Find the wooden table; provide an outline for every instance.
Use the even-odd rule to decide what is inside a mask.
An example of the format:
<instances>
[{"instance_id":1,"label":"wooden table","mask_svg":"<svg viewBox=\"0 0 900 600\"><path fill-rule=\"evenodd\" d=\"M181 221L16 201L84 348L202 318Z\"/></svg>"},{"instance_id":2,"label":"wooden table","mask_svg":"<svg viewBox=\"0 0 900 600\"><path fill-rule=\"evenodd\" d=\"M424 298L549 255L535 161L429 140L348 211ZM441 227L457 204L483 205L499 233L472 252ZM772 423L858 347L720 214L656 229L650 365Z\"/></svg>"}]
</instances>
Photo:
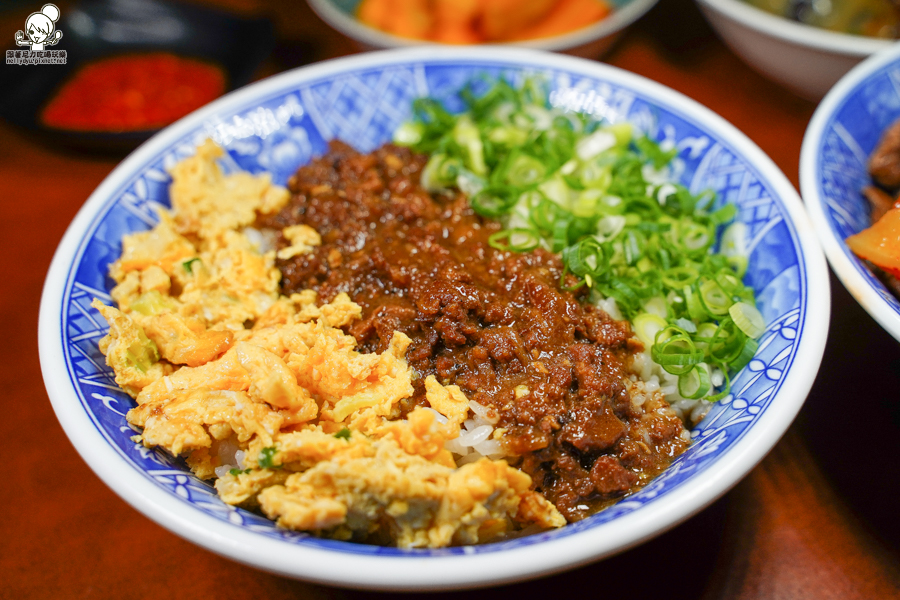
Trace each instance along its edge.
<instances>
[{"instance_id":1,"label":"wooden table","mask_svg":"<svg viewBox=\"0 0 900 600\"><path fill-rule=\"evenodd\" d=\"M819 376L798 419L770 455L730 493L679 527L618 556L557 576L491 590L492 598L523 598L532 592L557 596L571 590L593 590L591 597L616 598L862 599L900 597L900 512L897 508L897 463L900 458L900 347L852 299L836 279L832 281L833 314L829 341ZM377 595L307 584L246 568L191 544L148 520L112 493L75 453L52 412L39 369L36 329L41 285L56 245L81 204L120 159L66 153L33 141L28 135L0 123L0 277L5 325L0 348L3 417L0 421L0 456L3 460L4 517L0 523L0 598L363 598ZM815 105L794 96L753 72L716 39L690 0L663 0L625 35L605 61L658 81L705 104L748 134L797 186L800 142ZM352 52L353 46L322 23L299 1L285 7L274 2L281 41L267 72ZM0 15L0 39L8 41L40 2L19 3L16 12Z\"/></svg>"}]
</instances>

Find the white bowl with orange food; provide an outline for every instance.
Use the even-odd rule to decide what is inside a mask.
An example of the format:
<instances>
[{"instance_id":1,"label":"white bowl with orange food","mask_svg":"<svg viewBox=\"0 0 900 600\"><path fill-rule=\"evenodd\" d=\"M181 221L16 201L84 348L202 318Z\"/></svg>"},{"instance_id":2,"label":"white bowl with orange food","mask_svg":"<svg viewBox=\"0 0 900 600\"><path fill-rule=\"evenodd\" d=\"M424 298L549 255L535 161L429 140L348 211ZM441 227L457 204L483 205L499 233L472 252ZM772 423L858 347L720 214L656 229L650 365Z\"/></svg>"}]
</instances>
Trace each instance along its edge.
<instances>
[{"instance_id":1,"label":"white bowl with orange food","mask_svg":"<svg viewBox=\"0 0 900 600\"><path fill-rule=\"evenodd\" d=\"M802 195L832 268L849 292L872 317L894 337L900 340L900 302L885 271L897 274L900 267L900 211L895 208L878 218L897 196L897 179L885 165L896 170L900 155L896 142L896 123L900 116L900 94L897 87L897 79L900 72L900 46L895 46L869 58L845 75L824 98L813 115L805 135L800 159L800 182ZM893 140L884 138L893 125ZM873 264L880 265L883 272L872 268Z\"/></svg>"},{"instance_id":2,"label":"white bowl with orange food","mask_svg":"<svg viewBox=\"0 0 900 600\"><path fill-rule=\"evenodd\" d=\"M364 50L396 48L427 43L460 45L471 44L506 44L570 54L590 58L598 58L607 51L623 31L652 7L657 0L565 0L559 2L544 0L479 0L428 2L421 0L308 0L309 4L322 19L338 31L355 41Z\"/></svg>"}]
</instances>

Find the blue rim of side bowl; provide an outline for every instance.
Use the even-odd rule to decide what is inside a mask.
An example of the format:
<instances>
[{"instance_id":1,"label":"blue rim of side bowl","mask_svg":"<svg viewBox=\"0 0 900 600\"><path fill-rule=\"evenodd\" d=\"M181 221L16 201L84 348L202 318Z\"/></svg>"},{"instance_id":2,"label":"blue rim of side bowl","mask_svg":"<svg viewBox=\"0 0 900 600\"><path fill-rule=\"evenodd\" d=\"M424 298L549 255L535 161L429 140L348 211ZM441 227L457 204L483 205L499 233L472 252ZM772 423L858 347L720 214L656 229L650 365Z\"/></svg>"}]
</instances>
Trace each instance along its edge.
<instances>
[{"instance_id":1,"label":"blue rim of side bowl","mask_svg":"<svg viewBox=\"0 0 900 600\"><path fill-rule=\"evenodd\" d=\"M174 532L214 552L264 570L328 584L375 589L452 589L498 584L562 571L623 550L681 523L726 492L761 460L780 438L800 408L814 380L827 337L830 298L826 265L793 187L765 154L731 125L693 101L658 84L606 65L536 51L502 48L455 49L426 47L379 52L322 63L276 76L226 96L162 131L127 158L99 187L79 212L60 244L46 279L39 326L41 363L48 392L57 415L76 449L107 485L145 515ZM172 463L165 484L152 480L119 448L104 437L89 407L88 397L73 374L72 357L82 360L68 348L67 314L73 294L106 293L104 289L77 289L74 283L85 260L85 248L114 206L135 186L139 174L157 173L151 165L162 165L210 131L209 125L296 90L349 74L395 67L459 69L462 64L481 69L540 70L595 82L595 86L627 91L653 110L654 98L664 98L665 111L702 132L701 123L715 130L723 149L744 166L768 200L765 205L778 214L769 222L763 214L760 227L783 227L797 257L799 307L775 318L763 340L774 354L748 367L736 382L736 390L774 382L750 402L733 395L693 432L699 441L691 449L698 462L691 466L681 459L642 492L584 521L553 532L485 546L406 551L325 540L275 529L271 524L259 524L238 511L222 507L208 487ZM119 401L108 390L99 395L109 410ZM729 426L739 432L725 443ZM229 521L237 513L244 526ZM195 491L200 502L186 502ZM703 477L690 477L691 468Z\"/></svg>"},{"instance_id":2,"label":"blue rim of side bowl","mask_svg":"<svg viewBox=\"0 0 900 600\"><path fill-rule=\"evenodd\" d=\"M868 157L885 127L900 116L900 44L895 44L863 61L842 77L826 95L816 109L804 135L800 160L800 185L803 198L829 263L847 290L876 321L896 339L900 341L900 303L866 265L852 253L844 241L846 237L869 226L868 205L861 192L863 186L871 182L866 165Z\"/></svg>"}]
</instances>

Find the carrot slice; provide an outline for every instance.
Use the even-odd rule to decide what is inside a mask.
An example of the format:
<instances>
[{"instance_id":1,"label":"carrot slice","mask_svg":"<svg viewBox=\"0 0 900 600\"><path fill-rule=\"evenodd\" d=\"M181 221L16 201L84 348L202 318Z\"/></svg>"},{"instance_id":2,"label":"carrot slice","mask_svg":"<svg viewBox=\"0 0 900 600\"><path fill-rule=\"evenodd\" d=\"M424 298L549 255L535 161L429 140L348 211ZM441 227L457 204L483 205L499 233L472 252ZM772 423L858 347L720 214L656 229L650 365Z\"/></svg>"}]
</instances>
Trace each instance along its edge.
<instances>
[{"instance_id":1,"label":"carrot slice","mask_svg":"<svg viewBox=\"0 0 900 600\"><path fill-rule=\"evenodd\" d=\"M391 11L392 0L362 0L357 9L357 18L364 23L379 29L383 29L387 26L387 22Z\"/></svg>"},{"instance_id":2,"label":"carrot slice","mask_svg":"<svg viewBox=\"0 0 900 600\"><path fill-rule=\"evenodd\" d=\"M388 31L396 35L416 39L428 39L433 23L433 18L429 10L428 0L395 0L394 10L388 21Z\"/></svg>"},{"instance_id":3,"label":"carrot slice","mask_svg":"<svg viewBox=\"0 0 900 600\"><path fill-rule=\"evenodd\" d=\"M433 25L433 17L430 11L428 0L363 0L357 8L357 18L368 25L398 36L419 39L429 39L429 35Z\"/></svg>"},{"instance_id":4,"label":"carrot slice","mask_svg":"<svg viewBox=\"0 0 900 600\"><path fill-rule=\"evenodd\" d=\"M606 17L611 11L610 6L603 0L561 0L551 12L544 19L532 26L515 32L509 40L519 40L534 39L564 34L581 28L596 22Z\"/></svg>"},{"instance_id":5,"label":"carrot slice","mask_svg":"<svg viewBox=\"0 0 900 600\"><path fill-rule=\"evenodd\" d=\"M889 210L875 223L870 227L846 239L849 248L859 257L868 260L885 270L894 274L900 273L900 208L895 207Z\"/></svg>"},{"instance_id":6,"label":"carrot slice","mask_svg":"<svg viewBox=\"0 0 900 600\"><path fill-rule=\"evenodd\" d=\"M558 0L482 0L481 20L479 30L486 41L508 40L522 30L542 21L550 12Z\"/></svg>"},{"instance_id":7,"label":"carrot slice","mask_svg":"<svg viewBox=\"0 0 900 600\"><path fill-rule=\"evenodd\" d=\"M575 30L602 19L612 10L606 0L362 0L357 9L357 18L368 25L399 36L455 44L469 44L497 41L515 41L553 36Z\"/></svg>"},{"instance_id":8,"label":"carrot slice","mask_svg":"<svg viewBox=\"0 0 900 600\"><path fill-rule=\"evenodd\" d=\"M431 37L434 41L452 44L473 44L483 41L476 29L476 22L480 15L480 0L431 0L431 7L434 17L434 24Z\"/></svg>"}]
</instances>

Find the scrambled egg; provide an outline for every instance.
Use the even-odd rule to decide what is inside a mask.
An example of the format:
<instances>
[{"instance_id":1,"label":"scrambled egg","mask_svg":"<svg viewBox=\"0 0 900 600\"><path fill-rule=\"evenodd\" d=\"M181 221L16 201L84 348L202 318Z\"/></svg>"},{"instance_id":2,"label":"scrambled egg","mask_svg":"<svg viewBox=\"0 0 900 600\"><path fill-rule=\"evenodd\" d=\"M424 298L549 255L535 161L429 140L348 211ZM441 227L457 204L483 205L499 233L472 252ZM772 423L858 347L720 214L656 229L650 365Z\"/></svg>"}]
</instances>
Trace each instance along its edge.
<instances>
[{"instance_id":1,"label":"scrambled egg","mask_svg":"<svg viewBox=\"0 0 900 600\"><path fill-rule=\"evenodd\" d=\"M198 478L211 479L224 502L260 511L284 527L347 540L377 540L403 547L437 547L484 542L525 526L558 527L566 522L553 505L530 489L531 477L501 461L484 458L458 466L444 443L459 436L461 424L471 416L467 399L457 386L442 386L433 376L425 380L429 408L419 407L400 419L399 402L412 394L414 373L404 358L411 340L398 331L383 354L359 354L354 338L339 329L360 317L361 309L344 294L320 306L313 291L281 296L274 250L263 251L257 241L265 237L251 227L259 214L275 212L288 202L288 192L265 176L222 173L215 160L223 151L209 141L172 169L171 211L162 211L156 228L124 237L122 254L109 271L117 284L111 293L119 308L93 303L111 327L99 345L120 386L137 401L126 419L143 431L135 440L184 457ZM285 229L282 257L308 253L322 241L312 228L300 226Z\"/></svg>"}]
</instances>

